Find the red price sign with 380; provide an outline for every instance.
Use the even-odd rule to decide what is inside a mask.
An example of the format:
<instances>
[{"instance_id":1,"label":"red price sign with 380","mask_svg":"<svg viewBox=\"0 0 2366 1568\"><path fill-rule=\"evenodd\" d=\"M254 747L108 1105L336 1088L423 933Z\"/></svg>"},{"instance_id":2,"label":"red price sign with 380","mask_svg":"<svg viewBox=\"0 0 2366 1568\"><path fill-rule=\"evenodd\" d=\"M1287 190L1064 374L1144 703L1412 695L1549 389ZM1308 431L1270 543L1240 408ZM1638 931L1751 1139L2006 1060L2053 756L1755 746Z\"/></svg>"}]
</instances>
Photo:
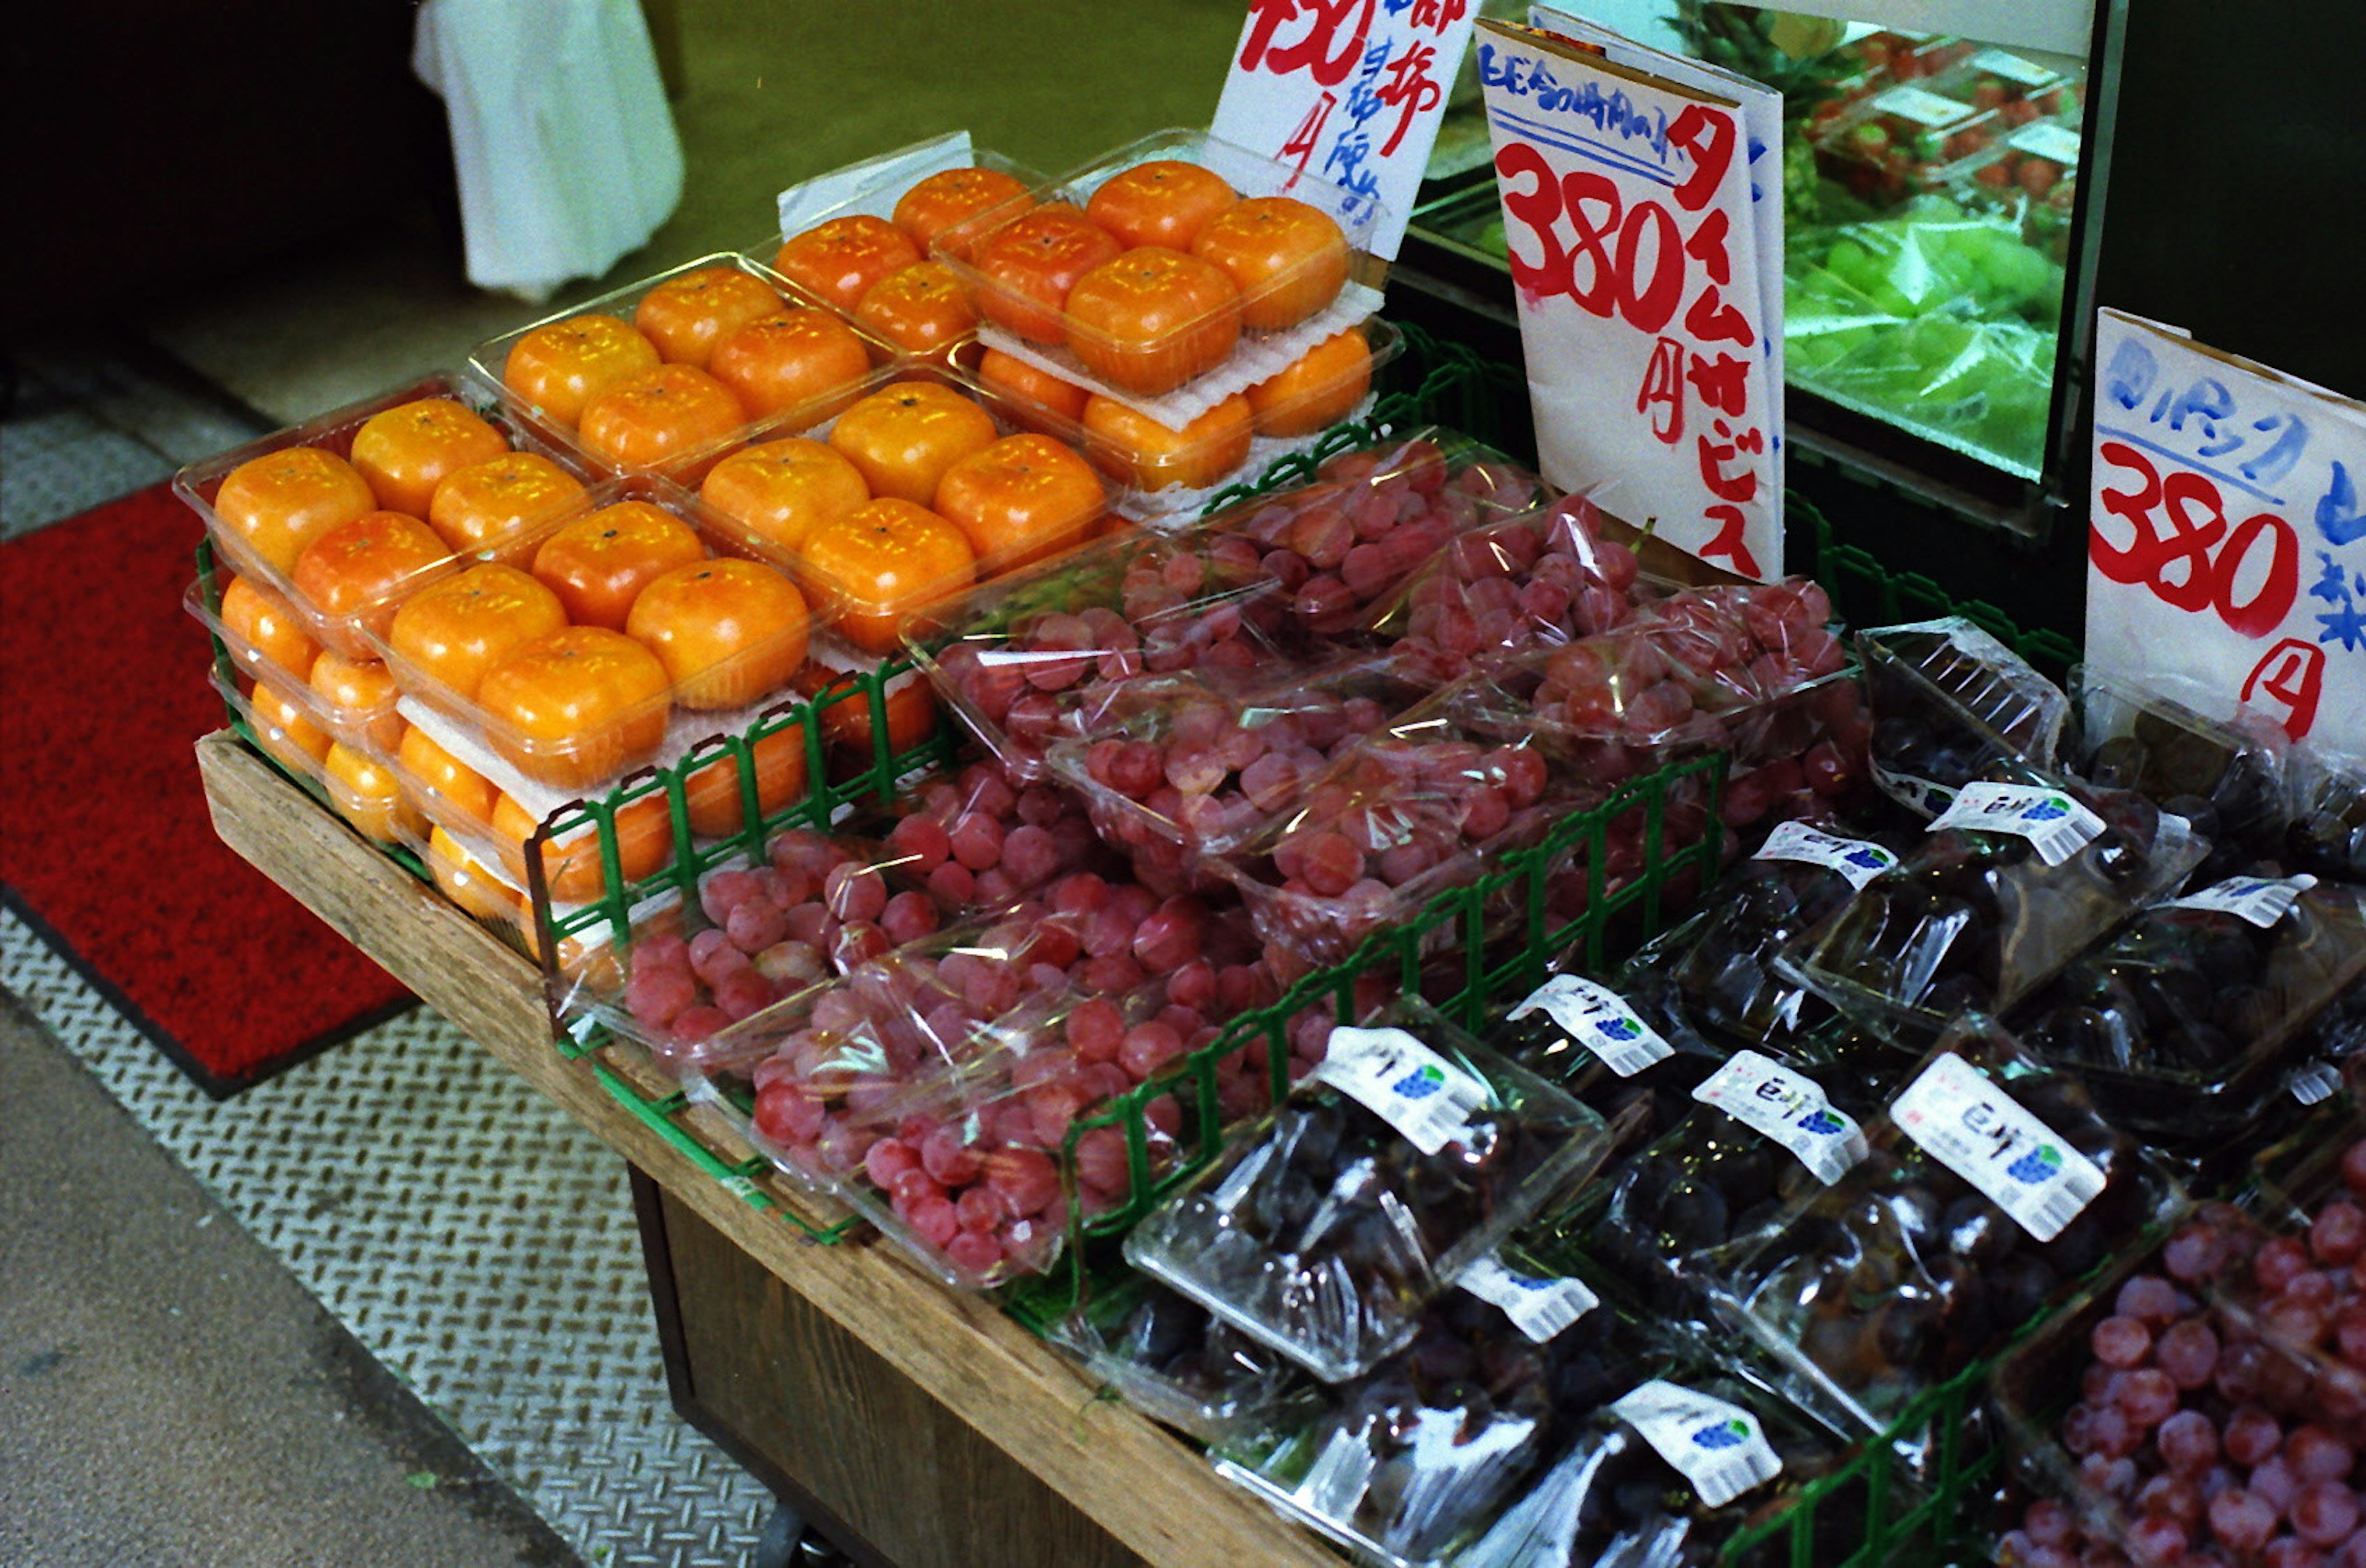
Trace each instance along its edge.
<instances>
[{"instance_id":1,"label":"red price sign with 380","mask_svg":"<svg viewBox=\"0 0 2366 1568\"><path fill-rule=\"evenodd\" d=\"M2145 588L2165 604L2192 614L2214 613L2231 630L2248 637L2262 637L2281 627L2297 602L2302 549L2296 531L2282 518L2263 511L2230 524L2219 486L2206 475L2180 468L2163 476L2146 453L2126 443L2108 439L2098 446L2099 458L2134 476L2132 489L2100 488L2101 509L2128 526L2125 544L2108 542L2101 517L2090 532L2090 560L2112 581Z\"/></svg>"},{"instance_id":2,"label":"red price sign with 380","mask_svg":"<svg viewBox=\"0 0 2366 1568\"><path fill-rule=\"evenodd\" d=\"M1683 237L1675 218L1656 201L1646 199L1627 207L1617 183L1602 174L1583 170L1558 176L1539 151L1525 142L1504 146L1496 158L1505 211L1522 224L1539 250L1539 260L1528 262L1512 246L1508 258L1516 287L1540 297L1565 295L1597 318L1619 314L1641 333L1657 334L1670 322L1683 299L1685 267ZM1574 247L1563 243L1558 225L1565 215L1577 236ZM1536 183L1523 189L1516 182L1530 175ZM1649 277L1640 276L1649 257Z\"/></svg>"}]
</instances>

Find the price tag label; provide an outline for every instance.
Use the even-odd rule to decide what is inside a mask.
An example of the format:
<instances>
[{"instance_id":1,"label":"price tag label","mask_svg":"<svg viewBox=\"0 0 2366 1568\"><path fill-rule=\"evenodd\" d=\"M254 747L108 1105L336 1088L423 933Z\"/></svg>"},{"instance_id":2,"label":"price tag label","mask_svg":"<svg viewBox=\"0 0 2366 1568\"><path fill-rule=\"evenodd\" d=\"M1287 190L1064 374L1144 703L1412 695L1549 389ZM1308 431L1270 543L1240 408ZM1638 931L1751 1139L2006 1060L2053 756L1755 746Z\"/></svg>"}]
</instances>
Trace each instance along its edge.
<instances>
[{"instance_id":1,"label":"price tag label","mask_svg":"<svg viewBox=\"0 0 2366 1568\"><path fill-rule=\"evenodd\" d=\"M1695 1100L1722 1111L1787 1149L1822 1183L1831 1185L1869 1152L1865 1134L1855 1120L1832 1108L1820 1086L1760 1054L1742 1049L1693 1091Z\"/></svg>"},{"instance_id":2,"label":"price tag label","mask_svg":"<svg viewBox=\"0 0 2366 1568\"><path fill-rule=\"evenodd\" d=\"M1972 55L1967 62L1975 69L2012 81L2030 88L2042 88L2060 80L2056 72L2004 50L1988 49Z\"/></svg>"},{"instance_id":3,"label":"price tag label","mask_svg":"<svg viewBox=\"0 0 2366 1568\"><path fill-rule=\"evenodd\" d=\"M1916 1144L1993 1201L2038 1242L2051 1241L2101 1192L2106 1181L2101 1170L2033 1115L2000 1092L1979 1070L1951 1053L1941 1055L1891 1106L1892 1120Z\"/></svg>"},{"instance_id":4,"label":"price tag label","mask_svg":"<svg viewBox=\"0 0 2366 1568\"><path fill-rule=\"evenodd\" d=\"M1402 1030L1340 1027L1331 1032L1324 1060L1313 1076L1372 1111L1425 1154L1435 1155L1468 1127L1470 1118L1493 1100L1489 1086Z\"/></svg>"},{"instance_id":5,"label":"price tag label","mask_svg":"<svg viewBox=\"0 0 2366 1568\"><path fill-rule=\"evenodd\" d=\"M2144 689L2179 689L2180 700L2210 719L2227 720L2245 707L2280 726L2288 737L2347 757L2366 752L2366 405L2194 342L2172 329L2108 309L2098 321L2086 634L2087 665L2104 678Z\"/></svg>"},{"instance_id":6,"label":"price tag label","mask_svg":"<svg viewBox=\"0 0 2366 1568\"><path fill-rule=\"evenodd\" d=\"M1897 855L1878 845L1829 834L1795 819L1780 823L1769 835L1753 858L1763 860L1787 860L1820 865L1840 874L1857 890L1898 863Z\"/></svg>"},{"instance_id":7,"label":"price tag label","mask_svg":"<svg viewBox=\"0 0 2366 1568\"><path fill-rule=\"evenodd\" d=\"M1901 85L1886 90L1873 98L1872 106L1876 109L1929 128L1940 128L1967 118L1976 112L1971 107L1920 88Z\"/></svg>"},{"instance_id":8,"label":"price tag label","mask_svg":"<svg viewBox=\"0 0 2366 1568\"><path fill-rule=\"evenodd\" d=\"M1614 1415L1633 1427L1667 1463L1683 1474L1706 1506L1723 1507L1746 1492L1776 1477L1782 1463L1754 1416L1734 1404L1660 1379L1636 1388L1609 1407Z\"/></svg>"},{"instance_id":9,"label":"price tag label","mask_svg":"<svg viewBox=\"0 0 2366 1568\"><path fill-rule=\"evenodd\" d=\"M1211 123L1212 135L1376 202L1380 211L1369 243L1374 254L1391 260L1396 254L1477 18L1476 0L1253 0Z\"/></svg>"},{"instance_id":10,"label":"price tag label","mask_svg":"<svg viewBox=\"0 0 2366 1568\"><path fill-rule=\"evenodd\" d=\"M2307 874L2282 879L2236 877L2165 903L2165 908L2183 908L2231 913L2264 930L2271 928L2288 913L2303 893L2316 886L2316 878Z\"/></svg>"},{"instance_id":11,"label":"price tag label","mask_svg":"<svg viewBox=\"0 0 2366 1568\"><path fill-rule=\"evenodd\" d=\"M1932 824L1932 831L1952 828L1978 831L2010 833L2029 840L2042 862L2058 867L2103 831L2102 818L2064 792L2046 786L1978 781L1966 785Z\"/></svg>"},{"instance_id":12,"label":"price tag label","mask_svg":"<svg viewBox=\"0 0 2366 1568\"><path fill-rule=\"evenodd\" d=\"M1718 565L1759 580L1781 569L1780 295L1767 289L1781 257L1765 253L1753 190L1779 202L1780 178L1754 174L1744 85L1713 92L1604 55L1555 34L1487 20L1479 27L1479 61L1543 474L1565 491L1592 492L1608 511L1655 525L1660 537Z\"/></svg>"},{"instance_id":13,"label":"price tag label","mask_svg":"<svg viewBox=\"0 0 2366 1568\"><path fill-rule=\"evenodd\" d=\"M2079 132L2061 126L2040 121L2021 128L2006 138L2006 144L2019 151L2075 168L2079 162L2082 145Z\"/></svg>"},{"instance_id":14,"label":"price tag label","mask_svg":"<svg viewBox=\"0 0 2366 1568\"><path fill-rule=\"evenodd\" d=\"M1629 1077L1673 1055L1673 1047L1613 991L1581 976L1563 975L1549 978L1506 1016L1513 1022L1538 1011L1545 1012L1569 1039L1589 1052L1621 1077Z\"/></svg>"},{"instance_id":15,"label":"price tag label","mask_svg":"<svg viewBox=\"0 0 2366 1568\"><path fill-rule=\"evenodd\" d=\"M1513 1270L1491 1255L1469 1266L1455 1282L1465 1292L1497 1307L1532 1343L1547 1343L1600 1304L1598 1297L1581 1281L1572 1278L1533 1276Z\"/></svg>"}]
</instances>

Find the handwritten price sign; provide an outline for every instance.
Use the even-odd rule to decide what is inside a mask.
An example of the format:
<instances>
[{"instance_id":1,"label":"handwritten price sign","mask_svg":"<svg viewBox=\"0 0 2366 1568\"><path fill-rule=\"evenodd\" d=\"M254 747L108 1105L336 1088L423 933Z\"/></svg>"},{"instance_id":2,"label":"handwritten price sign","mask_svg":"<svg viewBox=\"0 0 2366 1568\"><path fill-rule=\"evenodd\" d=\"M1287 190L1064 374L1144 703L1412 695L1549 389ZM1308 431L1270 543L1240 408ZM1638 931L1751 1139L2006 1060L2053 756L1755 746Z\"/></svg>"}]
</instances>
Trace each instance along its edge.
<instances>
[{"instance_id":1,"label":"handwritten price sign","mask_svg":"<svg viewBox=\"0 0 2366 1568\"><path fill-rule=\"evenodd\" d=\"M1396 255L1442 118L1446 99L1470 39L1477 0L1253 0L1211 128L1212 134L1376 200L1382 213L1369 248L1386 259Z\"/></svg>"},{"instance_id":2,"label":"handwritten price sign","mask_svg":"<svg viewBox=\"0 0 2366 1568\"><path fill-rule=\"evenodd\" d=\"M1736 102L1617 63L1552 35L1489 22L1481 25L1480 62L1543 472L1556 485L1590 491L1606 509L1638 522L1655 518L1661 537L1752 579L1781 570L1781 430L1770 366L1763 267L1779 267L1779 257L1762 256L1751 204L1748 137Z\"/></svg>"},{"instance_id":3,"label":"handwritten price sign","mask_svg":"<svg viewBox=\"0 0 2366 1568\"><path fill-rule=\"evenodd\" d=\"M2272 719L2289 735L2350 756L2366 756L2366 511L2360 506L2359 477L2366 472L2366 406L2198 344L2169 329L2108 309L2099 319L2087 631L2090 664L2220 718L2246 706Z\"/></svg>"}]
</instances>

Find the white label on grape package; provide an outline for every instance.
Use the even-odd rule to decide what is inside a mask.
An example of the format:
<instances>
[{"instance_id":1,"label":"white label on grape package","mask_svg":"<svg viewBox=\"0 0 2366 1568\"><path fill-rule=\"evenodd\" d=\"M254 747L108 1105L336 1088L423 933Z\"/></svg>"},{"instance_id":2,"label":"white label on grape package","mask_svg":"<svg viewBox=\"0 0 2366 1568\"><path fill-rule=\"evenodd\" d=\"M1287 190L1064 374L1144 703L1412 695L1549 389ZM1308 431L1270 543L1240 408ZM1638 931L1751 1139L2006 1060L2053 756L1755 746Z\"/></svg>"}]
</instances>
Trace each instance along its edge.
<instances>
[{"instance_id":1,"label":"white label on grape package","mask_svg":"<svg viewBox=\"0 0 2366 1568\"><path fill-rule=\"evenodd\" d=\"M1901 85L1886 90L1872 100L1874 108L1932 128L1944 126L1966 118L1974 112L1971 107L1916 87Z\"/></svg>"},{"instance_id":2,"label":"white label on grape package","mask_svg":"<svg viewBox=\"0 0 2366 1568\"><path fill-rule=\"evenodd\" d=\"M1588 1050L1620 1077L1629 1077L1674 1054L1672 1046L1644 1021L1614 991L1576 976L1559 975L1547 981L1508 1014L1512 1022L1538 1010L1546 1012L1572 1041Z\"/></svg>"},{"instance_id":3,"label":"white label on grape package","mask_svg":"<svg viewBox=\"0 0 2366 1568\"><path fill-rule=\"evenodd\" d=\"M2005 139L2007 145L2020 152L2075 168L2081 157L2082 142L2079 133L2063 126L2044 122L2034 122L2017 130Z\"/></svg>"},{"instance_id":4,"label":"white label on grape package","mask_svg":"<svg viewBox=\"0 0 2366 1568\"><path fill-rule=\"evenodd\" d=\"M1531 1276L1510 1269L1491 1255L1470 1265L1456 1280L1457 1285L1469 1293L1497 1307L1526 1337L1538 1344L1546 1343L1600 1304L1598 1297L1582 1281L1572 1278Z\"/></svg>"},{"instance_id":5,"label":"white label on grape package","mask_svg":"<svg viewBox=\"0 0 2366 1568\"><path fill-rule=\"evenodd\" d=\"M1793 818L1776 825L1753 858L1761 860L1789 860L1823 866L1843 875L1854 889L1861 889L1870 881L1898 863L1896 854L1877 845L1826 833Z\"/></svg>"},{"instance_id":6,"label":"white label on grape package","mask_svg":"<svg viewBox=\"0 0 2366 1568\"><path fill-rule=\"evenodd\" d=\"M1324 1060L1312 1076L1335 1088L1378 1115L1425 1155L1435 1155L1467 1128L1472 1115L1491 1103L1492 1094L1485 1082L1444 1058L1403 1030L1337 1027L1331 1033Z\"/></svg>"},{"instance_id":7,"label":"white label on grape package","mask_svg":"<svg viewBox=\"0 0 2366 1568\"><path fill-rule=\"evenodd\" d=\"M1612 1414L1634 1427L1666 1462L1682 1473L1708 1507L1722 1507L1751 1489L1774 1479L1782 1470L1781 1461L1753 1416L1737 1405L1660 1379L1639 1386L1610 1406Z\"/></svg>"},{"instance_id":8,"label":"white label on grape package","mask_svg":"<svg viewBox=\"0 0 2366 1568\"><path fill-rule=\"evenodd\" d=\"M1868 1144L1856 1121L1831 1107L1821 1087L1760 1053L1742 1049L1694 1090L1694 1098L1728 1114L1789 1150L1820 1181L1829 1186L1868 1153Z\"/></svg>"},{"instance_id":9,"label":"white label on grape package","mask_svg":"<svg viewBox=\"0 0 2366 1568\"><path fill-rule=\"evenodd\" d=\"M2016 82L2030 87L2043 87L2058 80L2056 73L2035 62L2002 50L1988 49L1970 57L1968 64L1975 69Z\"/></svg>"},{"instance_id":10,"label":"white label on grape package","mask_svg":"<svg viewBox=\"0 0 2366 1568\"><path fill-rule=\"evenodd\" d=\"M2101 833L2105 825L2099 816L2064 792L2049 786L1977 781L1959 791L1954 803L1931 824L1933 831L1948 828L2015 834L2028 840L2044 863L2058 867Z\"/></svg>"},{"instance_id":11,"label":"white label on grape package","mask_svg":"<svg viewBox=\"0 0 2366 1568\"><path fill-rule=\"evenodd\" d=\"M1876 787L1895 801L1927 819L1938 816L1954 801L1955 791L1943 784L1913 775L1889 770L1876 761L1869 763L1870 773Z\"/></svg>"},{"instance_id":12,"label":"white label on grape package","mask_svg":"<svg viewBox=\"0 0 2366 1568\"><path fill-rule=\"evenodd\" d=\"M1891 1117L1911 1140L1991 1199L2039 1242L2052 1241L2106 1185L2103 1171L2006 1095L1976 1067L1951 1053L1941 1055L1892 1105Z\"/></svg>"},{"instance_id":13,"label":"white label on grape package","mask_svg":"<svg viewBox=\"0 0 2366 1568\"><path fill-rule=\"evenodd\" d=\"M2286 878L2236 877L2180 898L2167 900L2164 906L2230 913L2264 930L2272 927L2288 913L2303 893L2317 885L2314 875L2303 874Z\"/></svg>"}]
</instances>

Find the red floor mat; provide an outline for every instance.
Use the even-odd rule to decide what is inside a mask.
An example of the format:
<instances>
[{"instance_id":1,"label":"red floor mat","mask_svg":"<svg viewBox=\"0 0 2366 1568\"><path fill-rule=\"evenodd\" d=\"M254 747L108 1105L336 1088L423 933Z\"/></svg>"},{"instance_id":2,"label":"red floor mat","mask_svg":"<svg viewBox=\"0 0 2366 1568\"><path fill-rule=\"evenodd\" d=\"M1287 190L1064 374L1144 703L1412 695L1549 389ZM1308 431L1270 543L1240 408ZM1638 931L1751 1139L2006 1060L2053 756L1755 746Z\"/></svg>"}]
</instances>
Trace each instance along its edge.
<instances>
[{"instance_id":1,"label":"red floor mat","mask_svg":"<svg viewBox=\"0 0 2366 1568\"><path fill-rule=\"evenodd\" d=\"M0 891L198 1083L219 1095L244 1086L409 1004L411 998L390 976L220 843L210 824L191 742L224 723L222 705L208 682L208 652L203 630L180 606L203 525L161 484L0 547Z\"/></svg>"}]
</instances>

